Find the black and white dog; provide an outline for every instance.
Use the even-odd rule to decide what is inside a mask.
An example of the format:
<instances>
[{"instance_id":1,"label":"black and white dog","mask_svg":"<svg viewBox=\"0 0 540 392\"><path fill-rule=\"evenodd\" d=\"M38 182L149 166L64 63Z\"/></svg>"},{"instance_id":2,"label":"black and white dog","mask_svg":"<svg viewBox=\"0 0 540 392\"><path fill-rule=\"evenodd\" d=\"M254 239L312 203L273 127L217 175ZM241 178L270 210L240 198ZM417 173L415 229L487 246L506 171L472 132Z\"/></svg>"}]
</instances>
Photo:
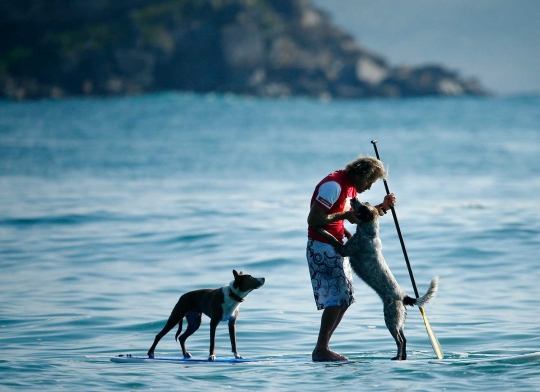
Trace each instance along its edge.
<instances>
[{"instance_id":1,"label":"black and white dog","mask_svg":"<svg viewBox=\"0 0 540 392\"><path fill-rule=\"evenodd\" d=\"M361 222L357 226L355 234L343 245L336 238L321 227L316 229L321 235L325 236L342 256L348 256L353 271L380 296L384 306L384 317L386 325L397 345L397 356L391 359L398 360L406 360L406 341L403 330L406 318L406 310L405 305L412 306L416 305L421 307L428 303L434 297L438 287L438 277L433 278L426 294L419 298L412 298L405 294L395 279L386 262L381 251L382 245L379 235L379 224L378 219L379 215L377 209L367 203L363 203L354 197L351 204L356 216Z\"/></svg>"},{"instance_id":2,"label":"black and white dog","mask_svg":"<svg viewBox=\"0 0 540 392\"><path fill-rule=\"evenodd\" d=\"M242 358L237 351L235 326L239 311L239 305L252 290L260 288L265 282L265 278L257 278L233 270L234 280L227 285L216 289L202 289L189 292L181 296L162 331L157 334L153 343L147 354L150 358L154 358L154 350L161 339L179 323L179 327L174 340L179 340L184 358L192 358L191 354L186 350L185 340L200 328L203 313L210 318L210 340L209 361L215 360L215 334L217 325L222 321L228 321L229 333L233 355L238 359ZM184 316L187 320L188 324L186 331L181 335L183 320Z\"/></svg>"}]
</instances>

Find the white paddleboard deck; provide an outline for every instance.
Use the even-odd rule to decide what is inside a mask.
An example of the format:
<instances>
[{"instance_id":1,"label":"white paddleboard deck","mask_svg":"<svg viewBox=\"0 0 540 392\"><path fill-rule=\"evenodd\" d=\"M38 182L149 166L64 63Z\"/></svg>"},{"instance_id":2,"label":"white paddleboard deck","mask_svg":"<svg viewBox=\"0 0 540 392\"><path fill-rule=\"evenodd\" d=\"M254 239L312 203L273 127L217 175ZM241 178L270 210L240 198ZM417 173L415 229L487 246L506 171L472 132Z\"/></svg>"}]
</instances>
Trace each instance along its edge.
<instances>
[{"instance_id":1,"label":"white paddleboard deck","mask_svg":"<svg viewBox=\"0 0 540 392\"><path fill-rule=\"evenodd\" d=\"M279 363L314 363L309 356L298 358L269 357L265 358L243 358L239 359L233 358L217 358L213 361L202 358L166 357L158 357L150 358L147 356L136 356L129 354L125 355L120 355L110 358L110 361L117 363L165 363L188 364L208 363L209 364L229 364L252 363L266 364ZM361 362L390 362L390 359L377 359L373 358L369 359L364 359L330 362L319 362L323 364L339 364Z\"/></svg>"},{"instance_id":2,"label":"white paddleboard deck","mask_svg":"<svg viewBox=\"0 0 540 392\"><path fill-rule=\"evenodd\" d=\"M110 361L117 363L164 363L189 364L212 363L216 364L267 363L316 363L311 361L309 357L303 358L243 358L239 359L233 358L218 358L213 361L203 358L163 357L158 357L150 358L147 356L136 356L128 354L111 357ZM440 360L432 359L412 359L405 361L398 361L395 363L426 362L432 364L455 365L466 365L496 362L505 363L518 363L540 361L540 352L506 356L495 356L487 358L449 358ZM323 364L366 363L383 362L394 362L389 359L375 358L351 358L350 360L339 362L320 362Z\"/></svg>"},{"instance_id":3,"label":"white paddleboard deck","mask_svg":"<svg viewBox=\"0 0 540 392\"><path fill-rule=\"evenodd\" d=\"M176 363L185 364L208 363L241 363L264 362L272 362L275 360L269 359L254 359L242 358L238 359L234 358L216 358L213 362L207 359L201 358L168 357L157 357L151 358L147 356L136 356L129 354L125 355L120 355L110 358L110 361L118 363Z\"/></svg>"}]
</instances>

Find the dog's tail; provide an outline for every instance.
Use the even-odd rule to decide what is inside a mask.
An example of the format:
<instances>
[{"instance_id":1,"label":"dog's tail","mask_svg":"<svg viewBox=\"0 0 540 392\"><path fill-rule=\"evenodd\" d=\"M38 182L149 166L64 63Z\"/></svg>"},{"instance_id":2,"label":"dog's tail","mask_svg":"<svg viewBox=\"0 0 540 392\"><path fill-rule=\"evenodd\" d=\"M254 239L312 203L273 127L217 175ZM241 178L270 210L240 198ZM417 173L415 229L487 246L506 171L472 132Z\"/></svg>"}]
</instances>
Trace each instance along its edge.
<instances>
[{"instance_id":1,"label":"dog's tail","mask_svg":"<svg viewBox=\"0 0 540 392\"><path fill-rule=\"evenodd\" d=\"M404 305L411 306L418 305L416 306L422 307L430 302L433 298L437 292L439 280L437 275L432 280L428 289L427 293L423 296L419 298L414 298L407 296L403 299Z\"/></svg>"}]
</instances>

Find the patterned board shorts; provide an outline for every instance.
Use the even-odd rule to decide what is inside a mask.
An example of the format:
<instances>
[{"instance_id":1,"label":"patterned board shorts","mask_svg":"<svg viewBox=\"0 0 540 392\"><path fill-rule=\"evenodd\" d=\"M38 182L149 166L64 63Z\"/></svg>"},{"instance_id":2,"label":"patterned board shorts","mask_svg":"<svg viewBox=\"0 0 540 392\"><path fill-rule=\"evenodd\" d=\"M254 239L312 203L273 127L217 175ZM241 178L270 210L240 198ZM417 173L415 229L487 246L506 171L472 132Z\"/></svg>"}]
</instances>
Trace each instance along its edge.
<instances>
[{"instance_id":1,"label":"patterned board shorts","mask_svg":"<svg viewBox=\"0 0 540 392\"><path fill-rule=\"evenodd\" d=\"M306 253L309 269L315 300L318 310L331 306L348 306L355 302L351 268L347 257L340 256L330 244L323 243L312 239L308 239Z\"/></svg>"}]
</instances>

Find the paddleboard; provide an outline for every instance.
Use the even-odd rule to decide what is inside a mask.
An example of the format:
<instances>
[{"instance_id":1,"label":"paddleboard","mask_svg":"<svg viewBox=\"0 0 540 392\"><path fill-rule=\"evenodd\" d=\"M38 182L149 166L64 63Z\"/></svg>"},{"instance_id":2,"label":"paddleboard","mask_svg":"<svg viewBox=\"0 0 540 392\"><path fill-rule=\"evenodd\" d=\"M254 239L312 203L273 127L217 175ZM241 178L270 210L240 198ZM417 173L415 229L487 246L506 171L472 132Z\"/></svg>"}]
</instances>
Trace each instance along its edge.
<instances>
[{"instance_id":1,"label":"paddleboard","mask_svg":"<svg viewBox=\"0 0 540 392\"><path fill-rule=\"evenodd\" d=\"M147 356L136 356L129 354L126 355L120 355L110 358L110 361L117 363L179 363L183 364L198 363L245 363L266 361L270 361L266 359L253 359L243 358L239 359L233 358L216 358L213 362L207 359L199 358L169 357L157 357L151 358Z\"/></svg>"},{"instance_id":2,"label":"paddleboard","mask_svg":"<svg viewBox=\"0 0 540 392\"><path fill-rule=\"evenodd\" d=\"M161 363L190 364L200 364L204 363L213 364L230 364L253 363L265 364L280 363L315 363L309 357L293 358L272 357L264 358L217 358L213 361L203 358L163 357L158 357L150 358L147 356L138 356L128 354L115 356L110 358L110 362L121 363ZM360 363L391 362L405 364L413 362L427 362L431 364L450 365L467 365L500 362L501 363L516 363L540 361L540 351L526 354L478 358L449 358L440 360L424 359L409 359L406 361L393 361L388 358L352 358L347 361L337 362L319 362L325 365L335 365Z\"/></svg>"},{"instance_id":3,"label":"paddleboard","mask_svg":"<svg viewBox=\"0 0 540 392\"><path fill-rule=\"evenodd\" d=\"M121 363L171 363L182 364L213 363L222 364L257 363L262 364L285 363L304 363L309 364L318 363L326 365L334 365L358 363L389 362L394 362L389 358L355 358L344 361L328 362L313 362L309 356L292 358L275 357L259 358L243 358L239 359L233 358L218 358L213 361L202 358L165 357L158 357L150 358L147 356L137 356L129 354L125 355L120 355L110 358L110 362Z\"/></svg>"}]
</instances>

